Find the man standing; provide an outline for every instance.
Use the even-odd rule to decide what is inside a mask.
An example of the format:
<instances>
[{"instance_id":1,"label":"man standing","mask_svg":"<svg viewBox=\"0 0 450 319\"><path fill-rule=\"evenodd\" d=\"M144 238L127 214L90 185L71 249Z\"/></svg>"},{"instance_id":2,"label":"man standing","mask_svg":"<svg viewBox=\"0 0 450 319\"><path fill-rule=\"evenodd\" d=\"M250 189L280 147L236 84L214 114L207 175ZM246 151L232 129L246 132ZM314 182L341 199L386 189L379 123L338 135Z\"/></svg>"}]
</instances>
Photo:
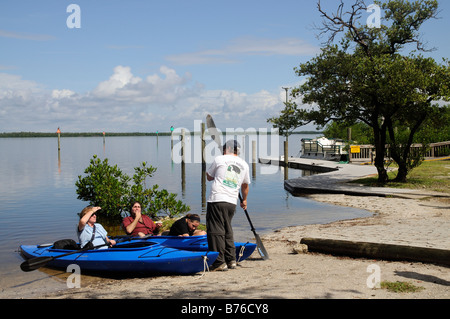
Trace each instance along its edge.
<instances>
[{"instance_id":1,"label":"man standing","mask_svg":"<svg viewBox=\"0 0 450 319\"><path fill-rule=\"evenodd\" d=\"M207 203L207 213L206 217L207 235L209 250L219 252L219 256L210 268L213 270L225 270L236 267L236 256L233 232L231 222L236 210L236 205L240 189L242 189L242 198L241 207L247 209L247 197L249 189L250 180L249 175L249 167L247 163L239 157L240 145L236 140L229 140L223 147L223 155L216 157L214 161L206 172L208 181L213 181L210 194Z\"/></svg>"}]
</instances>

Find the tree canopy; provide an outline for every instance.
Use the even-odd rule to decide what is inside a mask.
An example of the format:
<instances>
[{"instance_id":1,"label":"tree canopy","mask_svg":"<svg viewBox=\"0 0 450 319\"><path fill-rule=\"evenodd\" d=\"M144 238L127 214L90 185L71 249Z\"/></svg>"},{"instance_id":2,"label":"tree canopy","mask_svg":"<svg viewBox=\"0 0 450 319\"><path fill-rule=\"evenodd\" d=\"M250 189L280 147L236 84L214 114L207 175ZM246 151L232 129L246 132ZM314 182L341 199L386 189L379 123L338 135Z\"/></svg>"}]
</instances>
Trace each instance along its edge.
<instances>
[{"instance_id":1,"label":"tree canopy","mask_svg":"<svg viewBox=\"0 0 450 319\"><path fill-rule=\"evenodd\" d=\"M376 152L375 167L376 165L380 182L387 182L388 178L384 163L389 143L389 154L398 165L399 169L396 180L405 182L408 171L420 163L421 156L410 152L411 146L417 133L424 129L429 120L447 114L448 106L443 106L443 101L449 101L450 70L448 60L444 59L441 64L414 51L405 54L408 45L413 44L418 51L426 50L420 36L419 29L427 21L437 16L438 4L436 0L420 0L416 1L390 0L382 3L376 2L384 12L379 29L361 23L362 13L368 9L362 0L355 0L353 5L347 11L342 0L336 12L332 14L326 12L318 0L318 9L323 19L323 23L320 29L322 35L327 35L328 39L318 56L294 69L295 73L301 77L306 77L306 81L291 92L292 98L301 99L301 106L294 101L285 104L293 124L299 126L313 122L322 127L332 120L349 125L361 122L371 128ZM338 35L342 35L338 44L333 43Z\"/></svg>"}]
</instances>

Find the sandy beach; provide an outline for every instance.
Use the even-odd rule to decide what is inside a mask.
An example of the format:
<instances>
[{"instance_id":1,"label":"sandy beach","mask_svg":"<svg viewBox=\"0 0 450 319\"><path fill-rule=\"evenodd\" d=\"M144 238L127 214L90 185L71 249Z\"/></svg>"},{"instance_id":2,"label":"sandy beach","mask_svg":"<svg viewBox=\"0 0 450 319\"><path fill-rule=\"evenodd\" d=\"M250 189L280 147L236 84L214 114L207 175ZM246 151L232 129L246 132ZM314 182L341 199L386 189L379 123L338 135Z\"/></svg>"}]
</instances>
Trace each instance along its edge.
<instances>
[{"instance_id":1,"label":"sandy beach","mask_svg":"<svg viewBox=\"0 0 450 319\"><path fill-rule=\"evenodd\" d=\"M295 299L450 299L450 272L448 267L418 262L388 261L335 256L311 252L298 254L293 251L303 237L311 237L406 245L445 249L450 250L450 197L400 198L389 198L365 196L329 195L311 195L312 199L343 206L362 208L374 213L372 217L334 222L329 224L292 227L279 230L262 238L265 246L270 256L270 260L262 260L256 251L249 259L238 264L237 269L229 270L225 272L209 272L188 276L166 276L162 277L117 279L105 278L93 280L83 280L81 288L66 289L53 294L43 294L37 298L56 299L122 299L127 298L176 299L215 299L219 298L252 299L284 298ZM424 288L416 292L402 293L391 292L385 289L369 287L368 280L375 268L378 269L381 281L406 282Z\"/></svg>"}]
</instances>

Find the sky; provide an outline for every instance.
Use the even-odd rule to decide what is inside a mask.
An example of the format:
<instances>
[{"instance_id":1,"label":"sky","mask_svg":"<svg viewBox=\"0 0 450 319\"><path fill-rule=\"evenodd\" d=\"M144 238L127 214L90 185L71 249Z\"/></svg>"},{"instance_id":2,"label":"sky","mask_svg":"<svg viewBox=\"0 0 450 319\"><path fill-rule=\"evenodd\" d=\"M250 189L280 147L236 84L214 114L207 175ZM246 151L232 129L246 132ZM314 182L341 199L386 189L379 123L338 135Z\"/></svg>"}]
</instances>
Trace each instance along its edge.
<instances>
[{"instance_id":1,"label":"sky","mask_svg":"<svg viewBox=\"0 0 450 319\"><path fill-rule=\"evenodd\" d=\"M171 126L194 130L196 121L205 121L206 114L211 114L219 128L271 128L266 119L279 115L287 95L284 89L296 87L304 80L295 75L294 68L318 55L325 39L316 37L319 32L316 27L322 22L315 0L163 0L70 0L12 1L0 0L0 132L54 132L59 126L62 132L168 132ZM441 62L443 57L449 58L450 1L440 0L440 19L427 22L421 30L425 41L437 50L427 54ZM322 0L324 8L336 9L339 2L335 0ZM315 125L307 125L297 130L315 130ZM370 12L361 18L368 19Z\"/></svg>"}]
</instances>

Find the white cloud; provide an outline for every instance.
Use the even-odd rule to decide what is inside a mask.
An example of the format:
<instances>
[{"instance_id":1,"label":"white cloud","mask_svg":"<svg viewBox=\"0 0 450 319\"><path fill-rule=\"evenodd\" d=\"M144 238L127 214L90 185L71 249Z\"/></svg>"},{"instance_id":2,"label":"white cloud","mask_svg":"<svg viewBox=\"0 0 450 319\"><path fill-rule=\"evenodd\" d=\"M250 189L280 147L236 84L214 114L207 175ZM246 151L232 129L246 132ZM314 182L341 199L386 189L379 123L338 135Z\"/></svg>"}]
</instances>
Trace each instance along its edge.
<instances>
[{"instance_id":1,"label":"white cloud","mask_svg":"<svg viewBox=\"0 0 450 319\"><path fill-rule=\"evenodd\" d=\"M0 73L0 88L1 88L0 92L4 94L4 93L16 91L27 91L34 92L40 90L41 86L33 81L23 80L20 76L6 73Z\"/></svg>"},{"instance_id":2,"label":"white cloud","mask_svg":"<svg viewBox=\"0 0 450 319\"><path fill-rule=\"evenodd\" d=\"M62 90L53 90L51 94L51 97L54 99L60 99L69 98L75 95L76 93L70 90L64 89Z\"/></svg>"},{"instance_id":3,"label":"white cloud","mask_svg":"<svg viewBox=\"0 0 450 319\"><path fill-rule=\"evenodd\" d=\"M278 113L282 104L284 95L280 95L280 89L276 88L271 92L264 90L251 94L229 90L205 90L201 84L193 83L190 74L179 75L174 69L162 66L157 73L148 75L142 78L134 75L128 66L116 66L110 78L101 82L91 92L80 94L69 89L55 90L47 90L36 83L24 80L17 76L0 72L0 132L17 131L50 131L59 126L66 132L95 131L107 131L124 132L165 130L171 126L192 128L195 120L203 120L208 113L226 122L231 127L268 127L266 119Z\"/></svg>"},{"instance_id":4,"label":"white cloud","mask_svg":"<svg viewBox=\"0 0 450 319\"><path fill-rule=\"evenodd\" d=\"M55 37L51 35L39 34L34 34L19 32L12 31L0 30L0 37L3 37L17 39L25 40L40 41L46 41L53 40L56 38Z\"/></svg>"},{"instance_id":5,"label":"white cloud","mask_svg":"<svg viewBox=\"0 0 450 319\"><path fill-rule=\"evenodd\" d=\"M286 38L274 39L247 37L243 37L232 40L229 44L222 48L173 55L166 57L167 60L179 65L208 64L213 64L236 63L244 56L255 55L269 56L276 55L308 56L316 54L321 50L317 47L297 38Z\"/></svg>"},{"instance_id":6,"label":"white cloud","mask_svg":"<svg viewBox=\"0 0 450 319\"><path fill-rule=\"evenodd\" d=\"M107 80L100 83L90 94L93 98L100 99L105 99L139 104L152 103L173 103L182 98L193 94L192 88L188 86L190 78L189 73L183 76L179 76L176 71L165 66L160 67L160 74L153 74L148 76L144 79L134 76L131 72L130 67L118 66L114 68L114 74Z\"/></svg>"},{"instance_id":7,"label":"white cloud","mask_svg":"<svg viewBox=\"0 0 450 319\"><path fill-rule=\"evenodd\" d=\"M132 86L137 84L143 80L138 77L133 76L129 67L118 66L114 68L114 72L112 76L107 80L102 82L93 90L92 94L97 97L102 97L113 96L119 94L119 91L126 91L125 87L128 85Z\"/></svg>"},{"instance_id":8,"label":"white cloud","mask_svg":"<svg viewBox=\"0 0 450 319\"><path fill-rule=\"evenodd\" d=\"M235 39L228 48L226 48L225 52L246 54L251 55L293 55L298 56L309 55L313 55L318 52L318 48L309 44L302 40L297 38L266 39L261 39L249 37Z\"/></svg>"}]
</instances>

